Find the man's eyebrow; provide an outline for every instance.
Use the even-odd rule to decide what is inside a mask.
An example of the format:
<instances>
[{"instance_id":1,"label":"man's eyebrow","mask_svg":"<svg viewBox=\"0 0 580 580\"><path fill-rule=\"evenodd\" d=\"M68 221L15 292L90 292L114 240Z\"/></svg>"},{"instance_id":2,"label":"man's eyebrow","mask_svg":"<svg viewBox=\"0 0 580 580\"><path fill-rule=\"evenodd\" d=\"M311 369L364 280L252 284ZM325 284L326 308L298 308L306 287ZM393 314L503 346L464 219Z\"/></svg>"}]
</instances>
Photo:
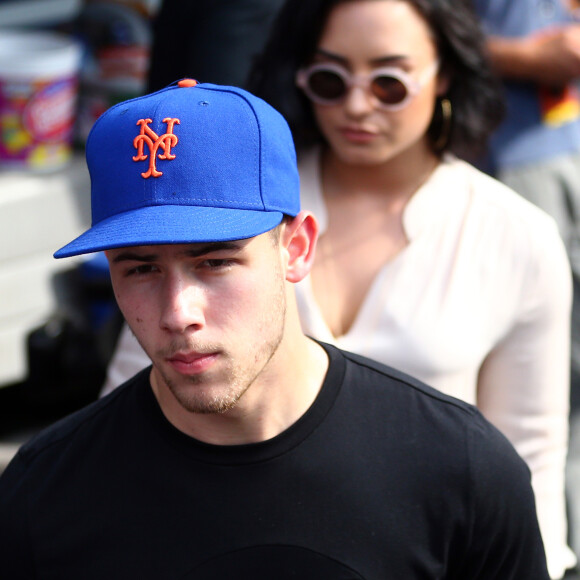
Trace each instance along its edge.
<instances>
[{"instance_id":1,"label":"man's eyebrow","mask_svg":"<svg viewBox=\"0 0 580 580\"><path fill-rule=\"evenodd\" d=\"M380 57L370 60L371 64L376 65L388 65L399 64L408 58L404 55L393 54L388 56ZM341 55L318 48L315 52L316 56L324 57L337 62L343 65L348 65L348 58Z\"/></svg>"},{"instance_id":2,"label":"man's eyebrow","mask_svg":"<svg viewBox=\"0 0 580 580\"><path fill-rule=\"evenodd\" d=\"M112 263L119 263L125 261L133 261L150 262L154 262L159 257L154 254L141 254L134 252L130 251L126 251L119 254L112 259Z\"/></svg>"},{"instance_id":3,"label":"man's eyebrow","mask_svg":"<svg viewBox=\"0 0 580 580\"><path fill-rule=\"evenodd\" d=\"M234 241L225 241L223 242L214 242L189 248L183 252L186 256L193 257L199 257L214 252L226 250L231 251L237 251L241 249L242 245L240 242Z\"/></svg>"},{"instance_id":4,"label":"man's eyebrow","mask_svg":"<svg viewBox=\"0 0 580 580\"><path fill-rule=\"evenodd\" d=\"M200 257L214 252L226 250L231 251L237 251L241 249L241 243L234 241L228 241L224 242L214 242L192 246L182 252L185 256L192 257ZM135 261L147 263L155 262L160 258L159 254L143 254L129 249L120 253L112 259L112 263L119 263L125 261Z\"/></svg>"}]
</instances>

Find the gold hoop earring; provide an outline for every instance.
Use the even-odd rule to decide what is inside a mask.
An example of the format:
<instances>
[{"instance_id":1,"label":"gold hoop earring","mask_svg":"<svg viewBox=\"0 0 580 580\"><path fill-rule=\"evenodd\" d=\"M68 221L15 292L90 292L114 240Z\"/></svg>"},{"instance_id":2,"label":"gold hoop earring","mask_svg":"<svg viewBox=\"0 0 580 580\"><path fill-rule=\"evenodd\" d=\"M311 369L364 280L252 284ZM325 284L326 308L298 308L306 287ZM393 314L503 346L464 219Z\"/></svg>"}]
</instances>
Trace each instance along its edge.
<instances>
[{"instance_id":1,"label":"gold hoop earring","mask_svg":"<svg viewBox=\"0 0 580 580\"><path fill-rule=\"evenodd\" d=\"M434 143L434 147L436 151L441 151L446 145L449 139L451 129L452 113L452 108L450 100L444 97L441 101L441 106L442 118L440 134Z\"/></svg>"}]
</instances>

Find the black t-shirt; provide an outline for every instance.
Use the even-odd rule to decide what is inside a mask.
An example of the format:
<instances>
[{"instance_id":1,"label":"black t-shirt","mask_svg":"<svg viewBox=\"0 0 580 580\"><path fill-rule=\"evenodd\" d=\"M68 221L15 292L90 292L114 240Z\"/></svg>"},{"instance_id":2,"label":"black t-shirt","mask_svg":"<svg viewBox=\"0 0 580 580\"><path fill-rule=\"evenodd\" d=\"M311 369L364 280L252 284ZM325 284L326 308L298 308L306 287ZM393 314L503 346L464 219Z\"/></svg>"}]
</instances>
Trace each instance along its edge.
<instances>
[{"instance_id":1,"label":"black t-shirt","mask_svg":"<svg viewBox=\"0 0 580 580\"><path fill-rule=\"evenodd\" d=\"M151 390L146 369L109 396L54 425L22 448L0 479L0 570L4 578L41 578L45 580L137 579L256 580L420 580L548 580L528 469L504 437L470 405L444 395L388 367L325 345L331 361L320 395L304 415L286 431L263 443L221 447L197 441L177 430L164 417Z\"/></svg>"}]
</instances>

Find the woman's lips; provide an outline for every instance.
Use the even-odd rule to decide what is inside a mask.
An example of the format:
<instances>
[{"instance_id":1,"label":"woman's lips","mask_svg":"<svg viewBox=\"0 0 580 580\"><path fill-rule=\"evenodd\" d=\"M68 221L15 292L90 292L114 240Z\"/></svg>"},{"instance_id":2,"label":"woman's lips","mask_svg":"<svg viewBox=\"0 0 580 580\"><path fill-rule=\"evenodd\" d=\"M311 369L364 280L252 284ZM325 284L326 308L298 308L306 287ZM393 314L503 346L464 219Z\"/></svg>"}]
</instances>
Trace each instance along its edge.
<instances>
[{"instance_id":1,"label":"woman's lips","mask_svg":"<svg viewBox=\"0 0 580 580\"><path fill-rule=\"evenodd\" d=\"M345 127L340 129L340 132L346 140L356 143L368 143L375 139L377 135L375 132L368 131L363 129L352 127Z\"/></svg>"}]
</instances>

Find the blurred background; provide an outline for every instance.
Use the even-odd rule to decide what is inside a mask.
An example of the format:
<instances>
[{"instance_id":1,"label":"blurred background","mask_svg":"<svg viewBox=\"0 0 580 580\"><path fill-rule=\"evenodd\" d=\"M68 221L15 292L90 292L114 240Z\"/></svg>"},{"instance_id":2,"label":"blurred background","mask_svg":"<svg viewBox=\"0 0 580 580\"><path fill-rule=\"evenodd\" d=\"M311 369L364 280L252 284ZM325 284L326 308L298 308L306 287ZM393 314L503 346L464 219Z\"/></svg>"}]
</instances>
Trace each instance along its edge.
<instances>
[{"instance_id":1,"label":"blurred background","mask_svg":"<svg viewBox=\"0 0 580 580\"><path fill-rule=\"evenodd\" d=\"M120 325L120 317L111 292L104 255L99 254L86 258L53 260L53 252L86 229L90 223L90 181L84 160L84 143L96 118L112 104L145 93L151 46L151 24L161 0L0 0L0 472L22 442L42 427L97 398Z\"/></svg>"}]
</instances>

